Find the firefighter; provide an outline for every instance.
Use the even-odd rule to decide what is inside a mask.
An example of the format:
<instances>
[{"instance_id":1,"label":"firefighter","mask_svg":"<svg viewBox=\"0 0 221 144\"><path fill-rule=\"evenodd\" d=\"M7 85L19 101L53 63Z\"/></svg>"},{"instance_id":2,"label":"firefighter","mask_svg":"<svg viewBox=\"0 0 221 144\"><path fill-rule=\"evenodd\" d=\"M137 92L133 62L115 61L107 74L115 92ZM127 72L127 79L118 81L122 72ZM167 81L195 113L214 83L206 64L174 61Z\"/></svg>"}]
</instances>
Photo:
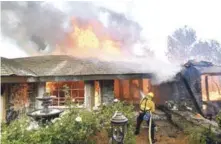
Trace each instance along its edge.
<instances>
[{"instance_id":1,"label":"firefighter","mask_svg":"<svg viewBox=\"0 0 221 144\"><path fill-rule=\"evenodd\" d=\"M151 92L149 93L143 98L142 99L140 103L140 107L139 116L137 118L136 128L135 135L138 135L140 130L140 126L143 120L145 120L146 121L148 126L149 126L150 129L151 127L151 138L153 143L157 141L154 138L154 134L155 124L152 120L152 123L150 127L149 124L149 123L151 115L150 112L152 113L155 112L155 104L152 100L152 99L154 96L155 95Z\"/></svg>"}]
</instances>

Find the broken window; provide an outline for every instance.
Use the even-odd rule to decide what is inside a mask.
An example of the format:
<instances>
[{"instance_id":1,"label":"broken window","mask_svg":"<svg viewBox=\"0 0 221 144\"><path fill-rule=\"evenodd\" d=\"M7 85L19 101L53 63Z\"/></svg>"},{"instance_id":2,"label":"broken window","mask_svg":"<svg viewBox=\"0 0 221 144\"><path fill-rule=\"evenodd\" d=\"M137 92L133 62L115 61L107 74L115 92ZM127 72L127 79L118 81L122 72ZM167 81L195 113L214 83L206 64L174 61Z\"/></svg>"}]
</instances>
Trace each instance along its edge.
<instances>
[{"instance_id":1,"label":"broken window","mask_svg":"<svg viewBox=\"0 0 221 144\"><path fill-rule=\"evenodd\" d=\"M221 99L221 76L202 76L202 89L203 101L220 101Z\"/></svg>"},{"instance_id":2,"label":"broken window","mask_svg":"<svg viewBox=\"0 0 221 144\"><path fill-rule=\"evenodd\" d=\"M202 93L203 107L204 112L208 114L216 114L219 108L217 106L219 105L217 104L221 102L221 76L217 75L215 76L207 75L203 75L201 78Z\"/></svg>"}]
</instances>

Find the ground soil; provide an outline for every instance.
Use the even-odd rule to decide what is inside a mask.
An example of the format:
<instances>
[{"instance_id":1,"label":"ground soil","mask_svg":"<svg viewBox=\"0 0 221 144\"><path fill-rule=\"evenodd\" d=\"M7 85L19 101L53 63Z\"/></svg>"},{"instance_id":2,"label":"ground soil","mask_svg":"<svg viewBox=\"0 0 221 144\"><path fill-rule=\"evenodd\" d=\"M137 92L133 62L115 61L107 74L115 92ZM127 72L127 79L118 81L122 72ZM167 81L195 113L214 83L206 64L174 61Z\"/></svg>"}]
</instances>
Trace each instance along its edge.
<instances>
[{"instance_id":1,"label":"ground soil","mask_svg":"<svg viewBox=\"0 0 221 144\"><path fill-rule=\"evenodd\" d=\"M188 144L187 136L180 130L173 125L169 123L169 122L165 120L166 121L157 121L155 122L157 126L157 130L156 135L157 142L154 144ZM144 122L141 127L140 135L136 136L136 144L149 144L148 135L148 127L144 125L146 124ZM98 133L95 138L96 142L96 144L108 144L109 142L109 140L107 138L107 134L104 130L103 132Z\"/></svg>"},{"instance_id":2,"label":"ground soil","mask_svg":"<svg viewBox=\"0 0 221 144\"><path fill-rule=\"evenodd\" d=\"M156 133L156 137L157 141L156 144L188 144L187 136L185 136L183 132L171 124L167 121L158 121L156 122L155 122L158 128ZM145 127L141 129L140 133L136 138L136 144L148 144L148 128L145 128Z\"/></svg>"}]
</instances>

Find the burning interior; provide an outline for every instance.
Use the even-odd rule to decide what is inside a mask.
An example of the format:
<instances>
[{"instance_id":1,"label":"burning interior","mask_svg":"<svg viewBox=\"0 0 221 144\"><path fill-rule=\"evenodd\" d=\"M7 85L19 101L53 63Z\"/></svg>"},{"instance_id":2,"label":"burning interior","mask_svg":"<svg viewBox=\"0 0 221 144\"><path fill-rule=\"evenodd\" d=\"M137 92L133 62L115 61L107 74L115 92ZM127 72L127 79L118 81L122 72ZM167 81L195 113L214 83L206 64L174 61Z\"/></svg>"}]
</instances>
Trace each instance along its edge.
<instances>
[{"instance_id":1,"label":"burning interior","mask_svg":"<svg viewBox=\"0 0 221 144\"><path fill-rule=\"evenodd\" d=\"M44 76L38 76L38 79L33 79L36 81L27 83L21 82L11 83L17 78L10 76L2 77L3 83L2 85L6 85L7 89L5 90L3 95L9 95L7 98L7 103L13 103L18 107L29 107L33 109L38 107L35 101L35 97L43 95L44 92L49 92L54 98L51 106L61 108L65 106L65 100L66 96L70 96L72 101L80 104L83 106L89 105L88 107L98 106L105 102L106 103L112 102L114 98L134 104L139 104L140 98L140 91L147 93L151 90L155 95L154 100L157 106L164 105L168 101L175 101L191 103L189 106L205 115L211 114L216 115L221 106L221 96L220 92L221 84L221 77L219 73L217 73L220 69L214 65L210 66L204 66L194 65L189 67L185 67L177 76L173 81L162 83L158 85L153 85L151 82L151 77L142 78L140 74L135 75L125 74L121 74L119 79L117 74L111 75L112 72L108 71L108 75L98 74L95 77L94 74L87 74L91 71L85 68L85 75L82 70L77 76L69 76L72 71L70 68L70 64L74 64L75 68L78 68L82 68L82 61L76 61L76 59L65 58L60 56L48 56L46 57L40 57L16 59L16 61L23 64L22 66L25 67L28 65L30 70ZM59 68L55 71L55 76L51 76L51 69L61 63L63 67ZM41 68L36 68L35 63L41 63ZM210 69L210 73L206 72L205 69ZM201 71L203 67L205 71ZM75 69L73 73L77 73ZM101 74L101 71L96 72ZM23 82L26 79L22 78ZM46 74L48 70L49 75Z\"/></svg>"},{"instance_id":2,"label":"burning interior","mask_svg":"<svg viewBox=\"0 0 221 144\"><path fill-rule=\"evenodd\" d=\"M216 76L210 75L202 75L201 78L202 95L203 107L203 111L206 113L210 113L208 114L214 113L218 113L219 109L221 105L221 76L219 75L214 75Z\"/></svg>"},{"instance_id":3,"label":"burning interior","mask_svg":"<svg viewBox=\"0 0 221 144\"><path fill-rule=\"evenodd\" d=\"M99 80L92 80L92 90L90 93L86 93L87 89L87 85L85 84L86 80L72 81L62 81L58 82L52 81L47 81L43 83L43 92L48 92L54 97L53 102L51 106L56 107L61 107L65 106L65 97L70 96L72 101L81 105L84 105L88 96L91 95L93 100L92 106L98 106L107 101L111 102L114 98L131 103L135 104L139 104L140 98L141 98L140 91L147 93L151 91L155 94L154 100L157 105L165 105L165 102L171 100L187 102L191 102L190 107L199 107L198 111L201 110L204 115L212 114L213 115L217 114L221 105L221 75L212 75L204 74L199 77L196 76L192 77L185 74L184 79L180 78L176 78L176 80L170 82L162 83L159 85L151 85L151 79L145 78L133 78L121 79ZM4 92L9 94L9 98L8 96L7 99L8 104L13 103L17 110L23 107L34 109L37 105L35 101L35 97L39 95L39 87L37 83L17 83L7 84L2 84L7 86L7 89L4 88ZM110 84L104 84L106 80ZM185 71L189 71L186 68ZM108 100L105 99L106 96ZM186 79L189 77L189 80Z\"/></svg>"},{"instance_id":4,"label":"burning interior","mask_svg":"<svg viewBox=\"0 0 221 144\"><path fill-rule=\"evenodd\" d=\"M85 95L84 89L85 85L84 86L84 81L73 81L71 82L46 82L46 91L50 93L50 95L55 96L53 100L52 106L64 106L65 104L65 98L67 95L71 97L72 102L79 103L77 104L82 104L84 103ZM147 92L151 91L151 87L150 80L148 79L137 79L125 80L115 79L113 84L114 86L114 90L113 88L114 94L114 98L116 98L120 100L129 102L134 104L138 104L140 100L140 91L144 91L144 93L149 93ZM101 103L101 93L100 82L98 81L94 81L94 105L98 107ZM65 91L67 90L68 92Z\"/></svg>"}]
</instances>

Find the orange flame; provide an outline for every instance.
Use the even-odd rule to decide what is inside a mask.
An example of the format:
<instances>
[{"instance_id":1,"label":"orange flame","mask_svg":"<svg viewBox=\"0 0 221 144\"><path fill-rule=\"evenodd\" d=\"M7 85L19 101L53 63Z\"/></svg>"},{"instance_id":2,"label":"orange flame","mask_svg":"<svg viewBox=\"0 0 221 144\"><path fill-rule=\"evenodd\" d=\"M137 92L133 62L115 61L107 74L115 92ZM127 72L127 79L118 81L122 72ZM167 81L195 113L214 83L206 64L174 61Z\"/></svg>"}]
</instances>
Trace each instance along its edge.
<instances>
[{"instance_id":1,"label":"orange flame","mask_svg":"<svg viewBox=\"0 0 221 144\"><path fill-rule=\"evenodd\" d=\"M85 24L85 22L78 21L74 18L71 22L72 28L73 26L73 30L72 32L68 34L66 41L58 47L54 54L59 54L63 53L64 50L66 54L71 55L83 57L93 57L93 56L97 57L104 58L107 56L113 57L118 56L122 56L121 42L112 39L110 35L109 34L104 32L105 30L104 26L101 23L94 21L89 22Z\"/></svg>"},{"instance_id":2,"label":"orange flame","mask_svg":"<svg viewBox=\"0 0 221 144\"><path fill-rule=\"evenodd\" d=\"M203 74L201 83L202 87L202 95L203 101L220 101L221 99L221 85L220 81L219 76L208 76L208 89L206 87L206 81L205 83L206 75L205 77ZM208 90L208 94L207 91L207 89Z\"/></svg>"},{"instance_id":3,"label":"orange flame","mask_svg":"<svg viewBox=\"0 0 221 144\"><path fill-rule=\"evenodd\" d=\"M14 84L11 88L11 96L12 98L11 103L15 104L14 105L14 109L16 110L20 110L25 107L29 105L29 96L28 92L29 86L27 83L23 83L21 84Z\"/></svg>"}]
</instances>

